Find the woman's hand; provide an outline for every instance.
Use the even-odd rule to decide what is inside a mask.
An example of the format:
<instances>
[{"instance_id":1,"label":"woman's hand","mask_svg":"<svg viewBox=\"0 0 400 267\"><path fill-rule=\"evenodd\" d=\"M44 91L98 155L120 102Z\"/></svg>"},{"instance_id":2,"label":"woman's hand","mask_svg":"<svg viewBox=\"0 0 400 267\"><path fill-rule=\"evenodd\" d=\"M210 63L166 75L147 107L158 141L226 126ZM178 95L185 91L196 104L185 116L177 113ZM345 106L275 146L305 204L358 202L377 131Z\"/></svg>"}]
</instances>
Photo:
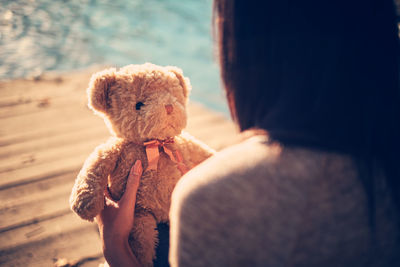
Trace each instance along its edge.
<instances>
[{"instance_id":1,"label":"woman's hand","mask_svg":"<svg viewBox=\"0 0 400 267\"><path fill-rule=\"evenodd\" d=\"M107 187L105 191L105 205L103 210L96 218L103 244L103 253L105 258L110 266L140 266L139 262L132 252L129 246L128 239L134 220L134 212L136 200L136 195L142 173L142 165L140 160L137 160L130 171L126 186L125 192L121 199L117 202L113 200L109 193Z\"/></svg>"}]
</instances>

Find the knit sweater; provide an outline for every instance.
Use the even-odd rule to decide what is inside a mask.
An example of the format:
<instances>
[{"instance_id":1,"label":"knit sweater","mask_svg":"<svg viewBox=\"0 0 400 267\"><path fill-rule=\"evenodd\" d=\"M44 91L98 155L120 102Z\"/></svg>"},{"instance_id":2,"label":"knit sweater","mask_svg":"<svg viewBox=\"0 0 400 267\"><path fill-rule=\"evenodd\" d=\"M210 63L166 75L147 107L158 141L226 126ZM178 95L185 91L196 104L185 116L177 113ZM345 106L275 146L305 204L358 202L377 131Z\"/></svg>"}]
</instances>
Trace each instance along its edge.
<instances>
[{"instance_id":1,"label":"knit sweater","mask_svg":"<svg viewBox=\"0 0 400 267\"><path fill-rule=\"evenodd\" d=\"M371 228L367 196L360 180L357 166L353 158L347 155L303 148L285 147L275 144L268 144L266 137L256 136L241 143L226 149L206 161L185 175L178 184L173 194L170 218L171 225L170 250L170 262L172 266L400 266L400 247L399 214L393 202L381 172L375 173L375 233Z\"/></svg>"}]
</instances>

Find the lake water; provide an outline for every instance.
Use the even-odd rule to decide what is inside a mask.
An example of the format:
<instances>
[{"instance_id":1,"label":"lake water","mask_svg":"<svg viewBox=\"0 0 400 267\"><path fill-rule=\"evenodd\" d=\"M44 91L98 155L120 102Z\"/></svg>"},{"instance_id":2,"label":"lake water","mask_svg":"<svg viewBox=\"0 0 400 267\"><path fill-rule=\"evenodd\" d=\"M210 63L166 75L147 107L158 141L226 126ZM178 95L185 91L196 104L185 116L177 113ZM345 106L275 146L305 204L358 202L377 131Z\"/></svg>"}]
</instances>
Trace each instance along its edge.
<instances>
[{"instance_id":1,"label":"lake water","mask_svg":"<svg viewBox=\"0 0 400 267\"><path fill-rule=\"evenodd\" d=\"M139 64L150 62L161 65L175 65L183 69L185 75L190 78L193 88L191 99L198 101L213 109L228 114L220 83L218 67L214 59L211 26L212 0L20 0L8 1L0 0L0 79L16 78L36 75L49 70L65 70L83 69L94 64L108 65L118 67L130 64Z\"/></svg>"}]
</instances>

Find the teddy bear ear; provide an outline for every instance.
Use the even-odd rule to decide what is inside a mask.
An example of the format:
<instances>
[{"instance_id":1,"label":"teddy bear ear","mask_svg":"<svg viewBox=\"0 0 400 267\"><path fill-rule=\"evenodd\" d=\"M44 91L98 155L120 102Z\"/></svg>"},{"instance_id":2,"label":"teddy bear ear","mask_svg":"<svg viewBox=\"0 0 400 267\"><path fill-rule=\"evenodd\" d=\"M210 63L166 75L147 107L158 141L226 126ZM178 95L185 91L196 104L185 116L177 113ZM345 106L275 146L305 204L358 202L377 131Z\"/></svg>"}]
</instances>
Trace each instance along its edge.
<instances>
[{"instance_id":1,"label":"teddy bear ear","mask_svg":"<svg viewBox=\"0 0 400 267\"><path fill-rule=\"evenodd\" d=\"M172 72L173 72L180 82L181 85L184 91L183 93L186 98L187 98L192 88L191 87L190 80L187 78L183 76L183 74L182 70L177 67L173 66L167 66L167 69Z\"/></svg>"},{"instance_id":2,"label":"teddy bear ear","mask_svg":"<svg viewBox=\"0 0 400 267\"><path fill-rule=\"evenodd\" d=\"M116 77L116 73L115 75L116 69L112 67L111 69L107 69L92 75L87 92L89 101L88 106L92 109L99 112L106 113L110 107L109 90L111 85L115 83Z\"/></svg>"}]
</instances>

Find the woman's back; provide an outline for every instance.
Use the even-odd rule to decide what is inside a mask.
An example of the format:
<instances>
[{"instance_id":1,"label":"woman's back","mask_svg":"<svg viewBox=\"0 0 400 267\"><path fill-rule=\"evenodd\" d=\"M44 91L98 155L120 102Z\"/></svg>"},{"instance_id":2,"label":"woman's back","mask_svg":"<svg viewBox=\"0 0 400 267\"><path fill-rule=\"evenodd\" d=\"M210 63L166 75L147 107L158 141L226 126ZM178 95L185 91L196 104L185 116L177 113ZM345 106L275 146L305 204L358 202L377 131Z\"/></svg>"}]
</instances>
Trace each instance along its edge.
<instances>
[{"instance_id":1,"label":"woman's back","mask_svg":"<svg viewBox=\"0 0 400 267\"><path fill-rule=\"evenodd\" d=\"M175 191L171 213L171 245L170 260L172 265L187 266L357 266L400 266L400 256L395 252L400 250L400 238L398 210L394 207L389 190L382 179L376 179L374 198L376 210L375 235L372 233L366 192L358 177L359 173L355 161L349 156L302 148L281 147L268 144L266 137L256 136L228 149L201 165L189 174L179 184ZM376 178L381 174L375 173Z\"/></svg>"}]
</instances>

